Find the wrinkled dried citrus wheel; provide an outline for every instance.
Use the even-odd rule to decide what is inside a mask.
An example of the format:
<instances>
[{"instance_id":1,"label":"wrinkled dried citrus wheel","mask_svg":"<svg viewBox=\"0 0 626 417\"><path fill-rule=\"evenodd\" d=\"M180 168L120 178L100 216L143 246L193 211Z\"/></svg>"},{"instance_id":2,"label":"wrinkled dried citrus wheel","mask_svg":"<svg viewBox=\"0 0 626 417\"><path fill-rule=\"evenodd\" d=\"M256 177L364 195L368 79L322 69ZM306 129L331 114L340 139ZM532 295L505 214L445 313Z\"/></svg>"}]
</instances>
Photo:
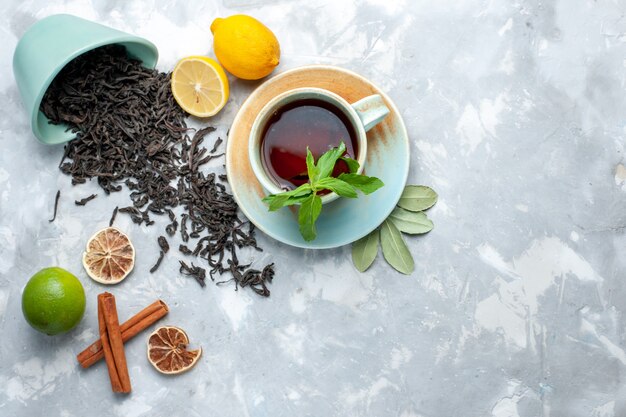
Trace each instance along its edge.
<instances>
[{"instance_id":1,"label":"wrinkled dried citrus wheel","mask_svg":"<svg viewBox=\"0 0 626 417\"><path fill-rule=\"evenodd\" d=\"M83 255L83 265L90 277L96 281L105 284L114 284L120 282L130 273L134 266L135 258L135 250L129 238L121 231L113 227L108 227L98 232L91 237L87 244L86 250Z\"/></svg>"},{"instance_id":2,"label":"wrinkled dried citrus wheel","mask_svg":"<svg viewBox=\"0 0 626 417\"><path fill-rule=\"evenodd\" d=\"M151 364L160 372L166 374L176 374L184 372L192 368L200 357L202 352L201 348L191 351L187 350L187 346L189 342L188 336L182 329L171 326L165 326L159 328L150 335L148 341L148 358Z\"/></svg>"}]
</instances>

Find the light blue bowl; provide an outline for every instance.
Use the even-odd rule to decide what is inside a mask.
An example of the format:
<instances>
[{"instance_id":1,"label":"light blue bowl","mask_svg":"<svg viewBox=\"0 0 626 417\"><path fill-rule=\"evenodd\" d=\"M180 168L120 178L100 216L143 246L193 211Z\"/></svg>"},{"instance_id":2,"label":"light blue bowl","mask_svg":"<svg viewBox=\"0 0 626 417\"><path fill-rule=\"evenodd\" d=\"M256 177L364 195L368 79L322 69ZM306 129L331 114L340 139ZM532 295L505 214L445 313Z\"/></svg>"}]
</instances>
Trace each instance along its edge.
<instances>
[{"instance_id":1,"label":"light blue bowl","mask_svg":"<svg viewBox=\"0 0 626 417\"><path fill-rule=\"evenodd\" d=\"M60 14L47 17L32 25L18 42L13 58L13 71L25 108L30 115L32 131L43 144L60 144L75 138L75 134L67 130L67 125L52 125L39 109L44 95L57 74L71 61L79 55L104 45L119 44L126 47L128 55L139 60L148 68L155 68L158 58L158 51L154 44L142 38L132 35L72 15Z\"/></svg>"}]
</instances>

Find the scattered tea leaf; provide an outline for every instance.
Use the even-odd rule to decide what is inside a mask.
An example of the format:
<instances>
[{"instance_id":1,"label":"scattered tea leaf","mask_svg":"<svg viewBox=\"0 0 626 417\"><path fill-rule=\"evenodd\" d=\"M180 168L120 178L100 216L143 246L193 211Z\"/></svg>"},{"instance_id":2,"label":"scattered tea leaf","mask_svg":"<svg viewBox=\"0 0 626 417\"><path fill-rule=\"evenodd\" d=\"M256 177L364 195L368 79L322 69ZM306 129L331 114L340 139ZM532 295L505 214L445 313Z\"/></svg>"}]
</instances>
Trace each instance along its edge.
<instances>
[{"instance_id":1,"label":"scattered tea leaf","mask_svg":"<svg viewBox=\"0 0 626 417\"><path fill-rule=\"evenodd\" d=\"M169 214L170 224L165 228L168 236L180 235L183 243L199 239L190 255L197 256L209 269L191 269L202 286L205 275L226 274L233 276L236 288L244 285L243 278L251 275L249 263L238 260L243 248L262 250L257 244L253 225L240 217L236 201L223 182L227 178L203 166L213 159L223 157L217 152L221 139L217 140L210 151L202 142L216 128L210 126L197 130L189 128L185 120L187 116L172 97L170 74L147 68L127 54L123 45L108 45L83 54L66 65L47 90L40 108L52 123L65 125L78 136L66 144L60 167L62 172L71 176L72 184L82 184L93 178L106 194L127 190L133 206L120 208L118 213L127 213L134 223L149 225L155 223L150 217ZM265 283L270 281L267 274L252 274ZM180 206L180 218L171 210ZM269 289L263 288L262 295L269 295ZM115 219L117 208L111 219L111 225Z\"/></svg>"},{"instance_id":2,"label":"scattered tea leaf","mask_svg":"<svg viewBox=\"0 0 626 417\"><path fill-rule=\"evenodd\" d=\"M84 206L90 201L97 197L97 195L95 194L91 194L91 195L80 200L75 200L75 204L79 206Z\"/></svg>"},{"instance_id":3,"label":"scattered tea leaf","mask_svg":"<svg viewBox=\"0 0 626 417\"><path fill-rule=\"evenodd\" d=\"M357 193L354 187L346 182L340 179L332 177L327 177L319 180L315 185L321 189L327 189L332 191L343 197L354 198L358 197Z\"/></svg>"},{"instance_id":4,"label":"scattered tea leaf","mask_svg":"<svg viewBox=\"0 0 626 417\"><path fill-rule=\"evenodd\" d=\"M307 199L302 202L299 212L299 225L301 234L306 241L310 241L316 238L316 231L315 222L319 216L322 208L321 198L317 194L312 194Z\"/></svg>"},{"instance_id":5,"label":"scattered tea leaf","mask_svg":"<svg viewBox=\"0 0 626 417\"><path fill-rule=\"evenodd\" d=\"M170 236L174 236L177 230L178 226L178 221L175 219L173 219L172 223L168 224L165 229L167 234Z\"/></svg>"},{"instance_id":6,"label":"scattered tea leaf","mask_svg":"<svg viewBox=\"0 0 626 417\"><path fill-rule=\"evenodd\" d=\"M352 259L355 266L360 272L363 272L369 268L375 259L378 252L379 238L380 233L378 228L371 233L355 242L352 247Z\"/></svg>"},{"instance_id":7,"label":"scattered tea leaf","mask_svg":"<svg viewBox=\"0 0 626 417\"><path fill-rule=\"evenodd\" d=\"M354 187L358 189L365 194L370 194L384 186L384 183L379 179L375 177L371 177L363 175L353 174L352 173L348 174L344 173L339 176L338 178L346 182Z\"/></svg>"},{"instance_id":8,"label":"scattered tea leaf","mask_svg":"<svg viewBox=\"0 0 626 417\"><path fill-rule=\"evenodd\" d=\"M187 255L192 255L193 251L189 249L189 247L185 245L181 244L179 246L179 251L184 254Z\"/></svg>"},{"instance_id":9,"label":"scattered tea leaf","mask_svg":"<svg viewBox=\"0 0 626 417\"><path fill-rule=\"evenodd\" d=\"M414 212L406 210L400 207L396 207L391 214L389 218L400 231L409 234L422 234L427 233L432 230L434 226L432 221L428 219L425 213L421 212Z\"/></svg>"},{"instance_id":10,"label":"scattered tea leaf","mask_svg":"<svg viewBox=\"0 0 626 417\"><path fill-rule=\"evenodd\" d=\"M165 253L167 253L168 252L170 248L166 238L163 236L159 236L157 240L159 246L161 250Z\"/></svg>"},{"instance_id":11,"label":"scattered tea leaf","mask_svg":"<svg viewBox=\"0 0 626 417\"><path fill-rule=\"evenodd\" d=\"M220 138L218 138L214 143L214 145L210 152L212 154L214 154L222 143L224 141Z\"/></svg>"},{"instance_id":12,"label":"scattered tea leaf","mask_svg":"<svg viewBox=\"0 0 626 417\"><path fill-rule=\"evenodd\" d=\"M400 232L394 224L389 220L385 220L381 226L380 237L381 245L384 257L391 266L398 271L407 275L413 272L414 268L414 262L406 244L404 241Z\"/></svg>"},{"instance_id":13,"label":"scattered tea leaf","mask_svg":"<svg viewBox=\"0 0 626 417\"><path fill-rule=\"evenodd\" d=\"M54 222L55 218L56 219L59 201L61 192L58 190L55 196L54 208L53 213L53 217L48 221L50 222Z\"/></svg>"},{"instance_id":14,"label":"scattered tea leaf","mask_svg":"<svg viewBox=\"0 0 626 417\"><path fill-rule=\"evenodd\" d=\"M109 227L112 227L116 218L118 211L119 207L117 205L113 211L112 215L109 222Z\"/></svg>"},{"instance_id":15,"label":"scattered tea leaf","mask_svg":"<svg viewBox=\"0 0 626 417\"><path fill-rule=\"evenodd\" d=\"M434 205L437 201L438 197L435 191L426 186L416 185L406 186L397 205L409 211L421 211L426 210Z\"/></svg>"},{"instance_id":16,"label":"scattered tea leaf","mask_svg":"<svg viewBox=\"0 0 626 417\"><path fill-rule=\"evenodd\" d=\"M187 265L184 261L179 261L180 266L179 273L190 276L194 278L202 288L206 285L205 283L206 275L206 271L203 267L196 266L191 262L191 266ZM233 265L231 262L231 266Z\"/></svg>"},{"instance_id":17,"label":"scattered tea leaf","mask_svg":"<svg viewBox=\"0 0 626 417\"><path fill-rule=\"evenodd\" d=\"M273 264L269 264L261 271L253 269L249 269L242 273L234 269L233 272L234 276L231 280L235 280L236 290L239 286L244 287L249 286L253 291L262 296L269 296L269 290L266 285L266 283L272 283L274 272ZM231 281L222 281L216 282L217 286Z\"/></svg>"},{"instance_id":18,"label":"scattered tea leaf","mask_svg":"<svg viewBox=\"0 0 626 417\"><path fill-rule=\"evenodd\" d=\"M154 273L160 266L165 254L163 250L161 250L158 258L155 264L153 265L149 271L150 273Z\"/></svg>"}]
</instances>

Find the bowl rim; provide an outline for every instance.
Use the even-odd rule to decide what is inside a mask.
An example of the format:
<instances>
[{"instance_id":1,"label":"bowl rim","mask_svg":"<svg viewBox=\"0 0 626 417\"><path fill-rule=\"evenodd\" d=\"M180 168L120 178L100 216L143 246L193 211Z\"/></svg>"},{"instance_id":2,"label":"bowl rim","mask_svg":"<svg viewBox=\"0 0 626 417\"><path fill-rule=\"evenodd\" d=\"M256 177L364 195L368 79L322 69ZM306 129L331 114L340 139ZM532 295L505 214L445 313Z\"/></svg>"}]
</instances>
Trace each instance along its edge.
<instances>
[{"instance_id":1,"label":"bowl rim","mask_svg":"<svg viewBox=\"0 0 626 417\"><path fill-rule=\"evenodd\" d=\"M39 122L49 123L48 119L40 110L41 103L50 86L56 77L71 61L84 54L97 48L109 45L136 45L142 48L152 56L154 62L147 62L137 57L133 58L140 60L144 66L153 69L158 61L158 49L153 43L143 38L134 35L126 34L93 42L78 48L59 62L46 78L34 99L31 110L31 128L40 142L50 145L55 145L65 143L77 137L76 134L69 131L69 127L63 123L58 126L66 126L66 131L67 135L57 139L44 137L39 127Z\"/></svg>"}]
</instances>

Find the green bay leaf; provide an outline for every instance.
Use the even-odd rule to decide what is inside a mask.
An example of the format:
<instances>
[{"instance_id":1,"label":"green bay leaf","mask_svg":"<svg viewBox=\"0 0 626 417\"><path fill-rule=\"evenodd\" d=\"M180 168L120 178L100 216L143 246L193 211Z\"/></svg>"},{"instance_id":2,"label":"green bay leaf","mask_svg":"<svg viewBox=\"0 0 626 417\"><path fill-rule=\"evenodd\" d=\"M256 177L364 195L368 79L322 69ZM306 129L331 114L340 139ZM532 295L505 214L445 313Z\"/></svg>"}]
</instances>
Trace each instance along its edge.
<instances>
[{"instance_id":1,"label":"green bay leaf","mask_svg":"<svg viewBox=\"0 0 626 417\"><path fill-rule=\"evenodd\" d=\"M422 234L427 233L432 230L434 226L432 221L422 212L414 212L406 210L400 207L396 207L390 215L388 219L392 221L397 228L402 232L409 234Z\"/></svg>"},{"instance_id":2,"label":"green bay leaf","mask_svg":"<svg viewBox=\"0 0 626 417\"><path fill-rule=\"evenodd\" d=\"M430 187L418 185L410 185L406 186L397 205L409 211L421 211L426 210L434 205L437 201L438 197L435 191L430 188Z\"/></svg>"},{"instance_id":3,"label":"green bay leaf","mask_svg":"<svg viewBox=\"0 0 626 417\"><path fill-rule=\"evenodd\" d=\"M363 272L369 268L375 259L378 252L379 240L379 229L375 229L373 232L353 243L352 248L352 259L355 266L360 272Z\"/></svg>"},{"instance_id":4,"label":"green bay leaf","mask_svg":"<svg viewBox=\"0 0 626 417\"><path fill-rule=\"evenodd\" d=\"M383 253L385 259L393 268L402 273L407 275L413 272L414 268L414 261L403 238L401 233L391 220L385 220L381 226L380 235L380 240Z\"/></svg>"}]
</instances>

